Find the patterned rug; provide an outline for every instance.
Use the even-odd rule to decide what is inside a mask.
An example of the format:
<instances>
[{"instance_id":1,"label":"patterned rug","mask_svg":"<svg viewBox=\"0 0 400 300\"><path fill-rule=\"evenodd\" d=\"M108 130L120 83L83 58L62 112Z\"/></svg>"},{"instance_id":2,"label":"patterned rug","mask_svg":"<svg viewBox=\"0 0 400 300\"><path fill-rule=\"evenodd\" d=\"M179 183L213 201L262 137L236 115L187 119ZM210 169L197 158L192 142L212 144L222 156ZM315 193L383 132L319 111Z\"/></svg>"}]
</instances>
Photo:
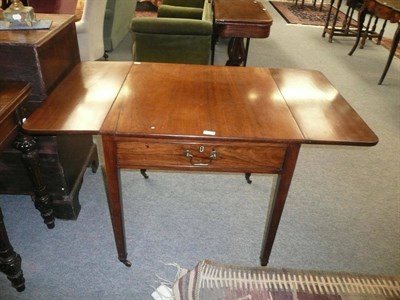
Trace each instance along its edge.
<instances>
[{"instance_id":1,"label":"patterned rug","mask_svg":"<svg viewBox=\"0 0 400 300\"><path fill-rule=\"evenodd\" d=\"M287 269L278 269L263 267L242 267L222 264L207 260L198 263L196 267L179 278L175 283L173 287L174 300L400 300L400 276L376 276L342 273L307 271Z\"/></svg>"},{"instance_id":2,"label":"patterned rug","mask_svg":"<svg viewBox=\"0 0 400 300\"><path fill-rule=\"evenodd\" d=\"M280 1L270 1L271 5L275 8L286 21L291 24L305 25L320 26L324 26L326 22L330 5L326 4L323 5L322 10L319 9L320 5L318 2L314 7L311 2L305 2L303 8L301 8L301 1L298 1L298 5L295 4L295 1L284 2ZM345 18L345 14L339 10L338 20L338 24L341 24ZM332 8L332 14L336 13L336 8ZM354 26L357 26L357 23L354 19Z\"/></svg>"}]
</instances>

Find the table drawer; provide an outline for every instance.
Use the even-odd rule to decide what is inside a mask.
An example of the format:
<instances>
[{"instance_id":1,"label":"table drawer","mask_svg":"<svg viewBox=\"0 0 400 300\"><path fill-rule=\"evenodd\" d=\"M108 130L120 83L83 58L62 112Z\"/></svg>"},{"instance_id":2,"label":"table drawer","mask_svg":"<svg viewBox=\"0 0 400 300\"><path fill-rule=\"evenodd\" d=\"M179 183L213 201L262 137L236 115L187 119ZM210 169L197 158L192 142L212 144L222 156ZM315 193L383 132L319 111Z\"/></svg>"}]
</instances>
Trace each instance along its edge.
<instances>
[{"instance_id":1,"label":"table drawer","mask_svg":"<svg viewBox=\"0 0 400 300\"><path fill-rule=\"evenodd\" d=\"M172 140L154 139L116 138L118 165L121 168L169 169L201 170L235 172L274 173L280 172L285 156L287 145L278 143L218 142L180 141Z\"/></svg>"}]
</instances>

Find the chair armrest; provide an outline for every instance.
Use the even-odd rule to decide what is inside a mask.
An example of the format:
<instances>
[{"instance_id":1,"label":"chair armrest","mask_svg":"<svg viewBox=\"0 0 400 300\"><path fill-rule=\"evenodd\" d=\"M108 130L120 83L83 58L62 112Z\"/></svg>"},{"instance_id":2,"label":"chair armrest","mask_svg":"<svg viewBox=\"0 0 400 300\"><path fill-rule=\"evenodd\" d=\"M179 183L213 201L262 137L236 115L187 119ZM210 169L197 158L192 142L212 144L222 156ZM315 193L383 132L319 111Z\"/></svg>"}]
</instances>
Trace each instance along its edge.
<instances>
[{"instance_id":1,"label":"chair armrest","mask_svg":"<svg viewBox=\"0 0 400 300\"><path fill-rule=\"evenodd\" d=\"M77 22L75 22L75 25L77 34L87 32L88 28L87 22L85 22L81 20Z\"/></svg>"},{"instance_id":2,"label":"chair armrest","mask_svg":"<svg viewBox=\"0 0 400 300\"><path fill-rule=\"evenodd\" d=\"M203 10L202 8L190 7L184 7L178 6L166 5L162 4L158 9L157 16L163 18L180 18L193 19L197 19L202 20Z\"/></svg>"},{"instance_id":3,"label":"chair armrest","mask_svg":"<svg viewBox=\"0 0 400 300\"><path fill-rule=\"evenodd\" d=\"M135 33L164 34L173 35L212 35L212 23L204 21L192 19L161 18L133 18L131 25L132 31Z\"/></svg>"},{"instance_id":4,"label":"chair armrest","mask_svg":"<svg viewBox=\"0 0 400 300\"><path fill-rule=\"evenodd\" d=\"M204 4L204 1L209 1L207 0L163 0L162 4L175 6L188 7L192 7L203 8Z\"/></svg>"}]
</instances>

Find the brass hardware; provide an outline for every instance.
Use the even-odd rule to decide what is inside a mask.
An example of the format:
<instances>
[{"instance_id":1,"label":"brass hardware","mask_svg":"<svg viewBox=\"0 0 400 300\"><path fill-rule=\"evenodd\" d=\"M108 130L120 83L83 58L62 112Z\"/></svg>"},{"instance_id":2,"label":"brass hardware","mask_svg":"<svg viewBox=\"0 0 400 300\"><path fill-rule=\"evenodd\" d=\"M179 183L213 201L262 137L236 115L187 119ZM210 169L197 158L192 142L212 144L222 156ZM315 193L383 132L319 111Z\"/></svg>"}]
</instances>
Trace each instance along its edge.
<instances>
[{"instance_id":1,"label":"brass hardware","mask_svg":"<svg viewBox=\"0 0 400 300\"><path fill-rule=\"evenodd\" d=\"M216 150L212 150L208 158L209 159L208 163L197 163L193 162L194 156L190 150L185 150L183 154L184 154L184 156L189 158L189 162L194 166L207 166L211 164L212 160L218 159L217 158L218 156L218 152ZM202 145L201 147L203 147ZM204 149L203 150L204 152Z\"/></svg>"}]
</instances>

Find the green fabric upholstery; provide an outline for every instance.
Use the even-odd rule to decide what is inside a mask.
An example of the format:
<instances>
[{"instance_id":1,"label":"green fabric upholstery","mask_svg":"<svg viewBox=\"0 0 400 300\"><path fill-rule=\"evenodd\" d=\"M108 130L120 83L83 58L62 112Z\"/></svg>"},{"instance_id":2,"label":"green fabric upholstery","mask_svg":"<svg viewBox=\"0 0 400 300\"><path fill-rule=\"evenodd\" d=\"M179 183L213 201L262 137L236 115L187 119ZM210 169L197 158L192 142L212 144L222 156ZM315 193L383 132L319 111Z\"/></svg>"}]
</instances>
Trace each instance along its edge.
<instances>
[{"instance_id":1,"label":"green fabric upholstery","mask_svg":"<svg viewBox=\"0 0 400 300\"><path fill-rule=\"evenodd\" d=\"M169 5L164 5L163 3L158 9L157 16L163 18L177 18L198 19L202 19L203 12L203 8L191 7L181 7Z\"/></svg>"},{"instance_id":2,"label":"green fabric upholstery","mask_svg":"<svg viewBox=\"0 0 400 300\"><path fill-rule=\"evenodd\" d=\"M167 0L163 0L162 4L165 5L169 5L185 7L192 7L203 8L205 0ZM209 0L206 0L207 1Z\"/></svg>"},{"instance_id":3,"label":"green fabric upholstery","mask_svg":"<svg viewBox=\"0 0 400 300\"><path fill-rule=\"evenodd\" d=\"M164 17L150 18L134 18L131 24L132 32L134 33L133 56L135 61L150 62L182 63L191 64L208 64L211 51L211 42L213 30L210 2L202 0L204 7L203 9L194 8L176 7L162 4L159 8L159 14ZM189 0L183 2L198 1L196 0ZM181 2L183 0L173 0ZM163 6L167 6L164 11Z\"/></svg>"},{"instance_id":4,"label":"green fabric upholstery","mask_svg":"<svg viewBox=\"0 0 400 300\"><path fill-rule=\"evenodd\" d=\"M158 34L198 35L208 36L212 28L212 24L208 22L204 22L200 20L188 19L162 18L135 18L132 22L132 27L134 27L136 32L153 34L157 33Z\"/></svg>"},{"instance_id":5,"label":"green fabric upholstery","mask_svg":"<svg viewBox=\"0 0 400 300\"><path fill-rule=\"evenodd\" d=\"M132 21L132 27L135 33L134 52L134 60L138 61L155 62L180 63L197 64L208 64L211 44L212 23L199 20L162 18L137 18Z\"/></svg>"}]
</instances>

